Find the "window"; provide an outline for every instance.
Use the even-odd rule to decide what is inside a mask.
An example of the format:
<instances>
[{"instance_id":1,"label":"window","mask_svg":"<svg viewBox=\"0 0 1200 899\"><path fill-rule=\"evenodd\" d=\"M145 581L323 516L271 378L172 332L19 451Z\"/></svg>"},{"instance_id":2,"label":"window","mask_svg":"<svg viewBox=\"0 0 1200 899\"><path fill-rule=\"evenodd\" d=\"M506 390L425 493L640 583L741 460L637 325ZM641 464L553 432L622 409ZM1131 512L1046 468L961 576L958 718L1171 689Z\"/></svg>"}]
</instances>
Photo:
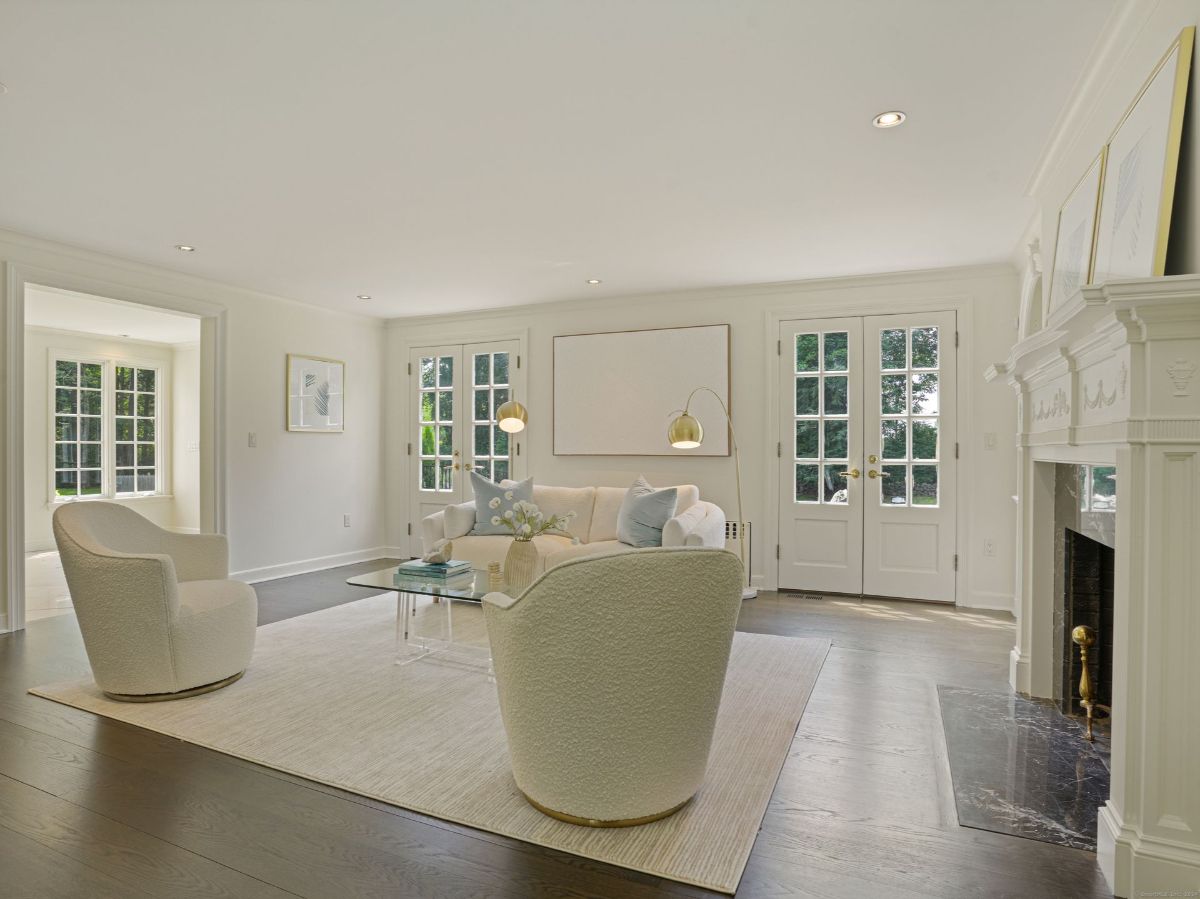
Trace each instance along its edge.
<instances>
[{"instance_id":1,"label":"window","mask_svg":"<svg viewBox=\"0 0 1200 899\"><path fill-rule=\"evenodd\" d=\"M795 446L794 502L800 503L847 504L849 495L843 476L848 463L849 422L852 406L849 389L850 347L846 330L795 334L795 400L794 404Z\"/></svg>"},{"instance_id":2,"label":"window","mask_svg":"<svg viewBox=\"0 0 1200 899\"><path fill-rule=\"evenodd\" d=\"M441 492L451 492L454 488L454 473L457 453L454 449L454 356L422 357L420 361L420 450L421 462L420 489Z\"/></svg>"},{"instance_id":3,"label":"window","mask_svg":"<svg viewBox=\"0 0 1200 899\"><path fill-rule=\"evenodd\" d=\"M52 498L57 502L86 497L126 497L162 493L163 475L160 461L164 454L160 445L160 376L157 367L120 362L57 357L53 359L53 384L50 401L53 420Z\"/></svg>"},{"instance_id":4,"label":"window","mask_svg":"<svg viewBox=\"0 0 1200 899\"><path fill-rule=\"evenodd\" d=\"M473 354L473 390L474 470L497 483L509 477L511 464L509 434L501 429L496 422L496 410L510 399L509 376L509 352L484 352Z\"/></svg>"}]
</instances>

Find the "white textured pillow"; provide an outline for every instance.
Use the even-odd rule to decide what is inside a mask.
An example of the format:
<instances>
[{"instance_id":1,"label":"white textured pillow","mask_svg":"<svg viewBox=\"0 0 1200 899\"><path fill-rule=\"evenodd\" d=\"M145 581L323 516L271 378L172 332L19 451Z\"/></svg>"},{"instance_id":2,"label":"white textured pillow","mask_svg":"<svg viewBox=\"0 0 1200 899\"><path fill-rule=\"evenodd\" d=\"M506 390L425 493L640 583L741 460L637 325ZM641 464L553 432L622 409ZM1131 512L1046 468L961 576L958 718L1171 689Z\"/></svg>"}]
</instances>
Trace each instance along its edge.
<instances>
[{"instance_id":1,"label":"white textured pillow","mask_svg":"<svg viewBox=\"0 0 1200 899\"><path fill-rule=\"evenodd\" d=\"M476 519L476 506L473 500L469 502L447 506L444 515L444 526L446 539L453 539L467 535L474 526Z\"/></svg>"}]
</instances>

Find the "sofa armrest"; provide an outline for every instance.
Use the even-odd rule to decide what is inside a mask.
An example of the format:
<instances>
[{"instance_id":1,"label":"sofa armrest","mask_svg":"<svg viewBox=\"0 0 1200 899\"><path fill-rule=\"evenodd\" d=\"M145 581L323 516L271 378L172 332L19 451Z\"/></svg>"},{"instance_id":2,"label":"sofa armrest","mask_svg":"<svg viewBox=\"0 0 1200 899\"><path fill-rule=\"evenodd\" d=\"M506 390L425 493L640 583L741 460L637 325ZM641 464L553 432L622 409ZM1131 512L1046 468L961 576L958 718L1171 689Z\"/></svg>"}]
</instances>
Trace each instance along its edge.
<instances>
[{"instance_id":1,"label":"sofa armrest","mask_svg":"<svg viewBox=\"0 0 1200 899\"><path fill-rule=\"evenodd\" d=\"M688 526L680 545L694 547L704 547L725 548L725 530L726 518L722 509L713 503L701 501L685 511L684 516L691 514L693 516L685 522ZM664 546L665 544L666 528L664 528Z\"/></svg>"},{"instance_id":2,"label":"sofa armrest","mask_svg":"<svg viewBox=\"0 0 1200 899\"><path fill-rule=\"evenodd\" d=\"M425 554L432 551L436 543L445 538L445 511L441 510L424 518L421 523L422 533L422 543Z\"/></svg>"}]
</instances>

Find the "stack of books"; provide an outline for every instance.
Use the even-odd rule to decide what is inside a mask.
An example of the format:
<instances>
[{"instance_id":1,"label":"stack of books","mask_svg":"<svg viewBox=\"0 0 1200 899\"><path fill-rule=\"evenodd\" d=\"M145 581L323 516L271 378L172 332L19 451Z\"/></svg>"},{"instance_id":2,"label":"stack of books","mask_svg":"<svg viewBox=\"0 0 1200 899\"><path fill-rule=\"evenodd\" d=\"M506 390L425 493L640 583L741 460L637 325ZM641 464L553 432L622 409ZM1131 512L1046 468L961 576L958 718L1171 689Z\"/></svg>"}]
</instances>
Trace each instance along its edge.
<instances>
[{"instance_id":1,"label":"stack of books","mask_svg":"<svg viewBox=\"0 0 1200 899\"><path fill-rule=\"evenodd\" d=\"M444 580L470 572L473 566L468 561L453 560L443 563L428 563L417 559L403 563L398 566L397 575L425 580Z\"/></svg>"}]
</instances>

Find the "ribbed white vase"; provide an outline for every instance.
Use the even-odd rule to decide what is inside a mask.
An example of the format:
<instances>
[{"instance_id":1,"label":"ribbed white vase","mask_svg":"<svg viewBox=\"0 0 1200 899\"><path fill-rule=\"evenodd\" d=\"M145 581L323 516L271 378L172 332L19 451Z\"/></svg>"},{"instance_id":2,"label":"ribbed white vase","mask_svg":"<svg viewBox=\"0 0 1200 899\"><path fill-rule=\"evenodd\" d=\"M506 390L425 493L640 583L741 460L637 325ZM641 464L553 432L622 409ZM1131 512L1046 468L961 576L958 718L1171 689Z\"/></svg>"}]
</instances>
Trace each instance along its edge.
<instances>
[{"instance_id":1,"label":"ribbed white vase","mask_svg":"<svg viewBox=\"0 0 1200 899\"><path fill-rule=\"evenodd\" d=\"M538 558L538 551L535 545L530 541L523 541L513 540L506 555L504 570L504 578L508 587L514 594L523 590L529 586L535 578Z\"/></svg>"}]
</instances>

